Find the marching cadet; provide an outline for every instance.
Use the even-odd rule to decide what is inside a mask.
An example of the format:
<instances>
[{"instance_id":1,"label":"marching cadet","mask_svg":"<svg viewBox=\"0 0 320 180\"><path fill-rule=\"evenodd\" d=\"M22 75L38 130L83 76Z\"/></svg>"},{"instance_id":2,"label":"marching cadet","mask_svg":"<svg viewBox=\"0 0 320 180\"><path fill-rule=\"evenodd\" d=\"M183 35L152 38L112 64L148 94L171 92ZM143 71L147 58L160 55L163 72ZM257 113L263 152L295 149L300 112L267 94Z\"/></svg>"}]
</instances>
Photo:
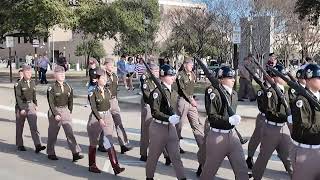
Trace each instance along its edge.
<instances>
[{"instance_id":1,"label":"marching cadet","mask_svg":"<svg viewBox=\"0 0 320 180\"><path fill-rule=\"evenodd\" d=\"M152 119L151 111L149 103L149 98L150 94L156 87L156 86L149 76L151 76L146 73L140 77L142 95L143 95L141 99L141 127L140 148L140 156L141 154L140 160L143 161L147 161L147 151L149 144L149 126L153 118ZM150 64L149 66L154 76L158 78L159 76L159 67L155 64Z\"/></svg>"},{"instance_id":2,"label":"marching cadet","mask_svg":"<svg viewBox=\"0 0 320 180\"><path fill-rule=\"evenodd\" d=\"M32 68L28 65L24 65L22 68L23 77L16 83L14 89L15 93L16 105L16 143L18 151L26 151L23 141L22 135L25 121L26 117L29 124L31 134L35 147L35 152L38 153L47 147L41 145L40 136L37 126L37 117L36 113L37 109L36 88L35 82L31 79L32 75ZM21 78L21 74L20 77Z\"/></svg>"},{"instance_id":3,"label":"marching cadet","mask_svg":"<svg viewBox=\"0 0 320 180\"><path fill-rule=\"evenodd\" d=\"M292 171L291 162L289 158L289 152L292 146L290 141L289 130L287 125L286 127L286 123L288 119L287 114L286 116L284 105L280 101L280 99L273 88L269 88L267 95L267 103L268 105L265 114L266 118L261 139L261 145L260 152L253 168L253 176L255 180L260 180L262 177L266 168L268 160L269 160L274 150L276 150L280 159L283 163L287 172L291 175ZM284 93L284 89L285 81L278 77L274 73L269 73L280 90ZM282 74L286 75L285 68L279 64L273 67Z\"/></svg>"},{"instance_id":4,"label":"marching cadet","mask_svg":"<svg viewBox=\"0 0 320 180\"><path fill-rule=\"evenodd\" d=\"M94 89L89 95L89 99L92 111L89 116L89 120L87 125L87 129L90 143L89 150L89 171L96 173L102 173L101 172L96 165L96 147L99 142L99 136L103 131L104 137L104 142L103 144L108 153L109 159L115 175L116 175L124 171L125 169L120 167L118 161L114 147L112 138L114 126L110 109L110 94L109 90L105 86L106 82L106 78L104 70L98 69L96 74L97 78L97 85Z\"/></svg>"},{"instance_id":5,"label":"marching cadet","mask_svg":"<svg viewBox=\"0 0 320 180\"><path fill-rule=\"evenodd\" d=\"M210 123L210 129L208 133L206 139L206 160L201 174L200 179L204 180L213 179L226 155L229 159L229 160L232 165L233 170L235 174L235 179L240 180L249 179L248 173L245 160L244 152L241 145L240 141L235 131L234 132L234 127L239 124L241 120L240 116L236 114L229 117L227 110L227 102L224 102L222 96L219 91L211 86L206 89L205 96L205 105L209 123ZM222 87L222 91L224 91L231 106L234 112L235 112L237 104L237 93L232 90L234 85L235 79L235 71L229 67L225 66L219 69L217 76L220 80Z\"/></svg>"},{"instance_id":6,"label":"marching cadet","mask_svg":"<svg viewBox=\"0 0 320 180\"><path fill-rule=\"evenodd\" d=\"M304 69L299 69L296 73L297 83L304 88L305 88L306 84L306 82L304 74ZM289 101L290 103L294 101L295 100L297 96L297 92L292 88L289 88L288 93Z\"/></svg>"},{"instance_id":7,"label":"marching cadet","mask_svg":"<svg viewBox=\"0 0 320 180\"><path fill-rule=\"evenodd\" d=\"M180 180L185 180L184 168L181 159L179 149L179 140L176 129L175 125L180 122L180 117L175 114L177 109L176 105L178 93L172 88L175 78L175 71L169 64L165 64L160 67L160 73L161 87L157 87L150 95L150 106L152 115L154 119L151 123L149 129L150 144L149 145L149 154L147 159L146 168L146 172L147 180L151 180L153 179L159 157L165 147L167 150L169 155L176 173L176 177ZM159 88L162 88L165 94L161 94ZM165 101L165 95L166 97L169 102Z\"/></svg>"},{"instance_id":8,"label":"marching cadet","mask_svg":"<svg viewBox=\"0 0 320 180\"><path fill-rule=\"evenodd\" d=\"M291 103L293 126L292 133L291 137L294 145L291 154L293 166L293 172L292 179L295 180L315 180L320 178L320 168L319 164L320 160L320 111L311 103L303 96L298 95L294 103ZM306 89L310 94L312 94L317 101L320 102L320 66L315 64L310 64L305 67Z\"/></svg>"},{"instance_id":9,"label":"marching cadet","mask_svg":"<svg viewBox=\"0 0 320 180\"><path fill-rule=\"evenodd\" d=\"M113 72L113 60L111 59L106 59L106 60L103 65L105 67L103 67L106 72L107 80L106 86L108 90L109 90L111 94L110 101L110 110L115 127L121 149L121 154L123 154L126 152L131 150L133 148L129 145L129 141L123 125L122 122L120 114L120 109L117 98L118 77L117 77L116 73ZM103 145L103 133L100 135L99 146L98 150L102 152L106 152L106 151Z\"/></svg>"},{"instance_id":10,"label":"marching cadet","mask_svg":"<svg viewBox=\"0 0 320 180\"><path fill-rule=\"evenodd\" d=\"M265 92L261 89L257 91L257 103L259 111L259 113L256 118L255 128L253 133L249 141L248 146L248 156L246 160L247 165L250 170L252 170L253 166L253 157L257 148L261 141L261 137L266 118L265 115L265 114L267 107L267 99L266 92ZM263 83L265 87L270 87L270 86L266 81Z\"/></svg>"},{"instance_id":11,"label":"marching cadet","mask_svg":"<svg viewBox=\"0 0 320 180\"><path fill-rule=\"evenodd\" d=\"M49 121L48 136L47 149L48 159L53 160L58 160L54 148L61 125L64 130L70 150L72 151L73 157L73 163L80 159L84 158L84 156L80 154L81 150L75 139L72 127L72 119L71 115L73 108L73 89L65 82L65 71L64 67L60 66L56 66L54 70L54 76L56 80L53 84L48 87L47 94L47 98L49 106L48 117Z\"/></svg>"},{"instance_id":12,"label":"marching cadet","mask_svg":"<svg viewBox=\"0 0 320 180\"><path fill-rule=\"evenodd\" d=\"M187 58L183 64L183 70L180 71L177 78L178 94L179 94L178 103L178 112L181 117L181 121L178 125L178 136L181 137L181 133L184 123L188 120L192 129L193 133L199 149L197 154L199 165L197 172L198 177L201 173L201 164L204 164L201 162L202 148L204 137L204 125L200 121L197 108L197 103L193 97L194 93L194 88L196 76L192 70L194 65L192 58Z\"/></svg>"}]
</instances>

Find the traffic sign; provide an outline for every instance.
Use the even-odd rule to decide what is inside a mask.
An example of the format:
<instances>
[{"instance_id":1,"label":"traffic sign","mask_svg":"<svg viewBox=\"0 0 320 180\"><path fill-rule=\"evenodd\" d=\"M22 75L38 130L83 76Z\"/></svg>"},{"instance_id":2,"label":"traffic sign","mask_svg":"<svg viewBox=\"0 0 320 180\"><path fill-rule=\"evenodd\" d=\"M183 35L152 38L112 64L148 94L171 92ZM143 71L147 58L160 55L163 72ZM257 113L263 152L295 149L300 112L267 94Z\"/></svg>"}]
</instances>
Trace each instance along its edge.
<instances>
[{"instance_id":1,"label":"traffic sign","mask_svg":"<svg viewBox=\"0 0 320 180\"><path fill-rule=\"evenodd\" d=\"M233 36L232 41L233 39L233 44L240 44L241 42L241 27L235 26L237 27L233 27Z\"/></svg>"},{"instance_id":2,"label":"traffic sign","mask_svg":"<svg viewBox=\"0 0 320 180\"><path fill-rule=\"evenodd\" d=\"M32 47L39 47L39 40L37 39L33 39L32 45L34 46Z\"/></svg>"},{"instance_id":3,"label":"traffic sign","mask_svg":"<svg viewBox=\"0 0 320 180\"><path fill-rule=\"evenodd\" d=\"M6 36L6 47L10 48L8 47L14 47L14 37L10 36Z\"/></svg>"}]
</instances>

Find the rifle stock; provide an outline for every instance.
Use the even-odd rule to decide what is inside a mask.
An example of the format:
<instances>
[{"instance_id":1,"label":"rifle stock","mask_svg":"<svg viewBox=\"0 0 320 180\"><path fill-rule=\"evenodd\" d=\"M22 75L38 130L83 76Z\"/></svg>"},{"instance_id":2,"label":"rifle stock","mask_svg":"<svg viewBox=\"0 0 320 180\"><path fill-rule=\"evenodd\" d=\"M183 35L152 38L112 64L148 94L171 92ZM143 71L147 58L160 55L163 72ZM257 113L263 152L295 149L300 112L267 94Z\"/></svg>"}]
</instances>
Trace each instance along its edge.
<instances>
[{"instance_id":1,"label":"rifle stock","mask_svg":"<svg viewBox=\"0 0 320 180\"><path fill-rule=\"evenodd\" d=\"M314 98L313 97L309 92L300 85L294 81L293 81L289 79L279 72L275 70L272 68L269 69L274 73L278 75L277 76L281 77L283 80L287 82L288 86L296 90L296 91L307 99L312 104L319 110L320 110L320 105L318 101Z\"/></svg>"}]
</instances>

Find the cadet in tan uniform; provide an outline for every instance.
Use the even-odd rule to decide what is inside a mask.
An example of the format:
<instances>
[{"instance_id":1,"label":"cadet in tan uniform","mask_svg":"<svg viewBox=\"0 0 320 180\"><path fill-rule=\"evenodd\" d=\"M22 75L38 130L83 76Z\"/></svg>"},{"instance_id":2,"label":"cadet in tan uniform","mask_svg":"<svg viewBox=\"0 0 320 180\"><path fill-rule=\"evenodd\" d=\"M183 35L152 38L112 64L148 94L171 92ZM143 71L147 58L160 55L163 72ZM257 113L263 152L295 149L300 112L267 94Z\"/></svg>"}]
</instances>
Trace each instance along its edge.
<instances>
[{"instance_id":1,"label":"cadet in tan uniform","mask_svg":"<svg viewBox=\"0 0 320 180\"><path fill-rule=\"evenodd\" d=\"M110 94L109 90L105 86L106 82L106 78L104 70L98 69L96 74L97 78L97 85L94 89L89 95L89 99L92 111L89 116L89 120L87 125L87 129L90 143L89 150L89 171L96 173L101 173L101 171L97 168L95 158L96 160L96 147L99 142L99 136L103 131L104 136L104 140L103 144L108 153L109 159L115 174L116 175L124 171L125 169L120 167L118 161L114 147L112 138L114 126L110 109Z\"/></svg>"},{"instance_id":2,"label":"cadet in tan uniform","mask_svg":"<svg viewBox=\"0 0 320 180\"><path fill-rule=\"evenodd\" d=\"M273 88L269 88L269 90L267 93L267 103L268 105L265 113L266 117L265 124L263 128L263 132L261 138L261 145L260 152L253 168L253 176L255 180L259 180L261 179L266 168L268 162L274 150L276 150L280 159L283 163L287 172L292 175L292 171L291 162L289 156L289 152L292 146L290 139L288 126L286 124L288 118L285 112L285 109L275 91ZM285 82L281 78L276 76L271 72L270 75L281 90L284 94L284 88ZM283 66L278 64L274 68L285 75L286 74L285 70Z\"/></svg>"},{"instance_id":3,"label":"cadet in tan uniform","mask_svg":"<svg viewBox=\"0 0 320 180\"><path fill-rule=\"evenodd\" d=\"M140 147L140 160L142 161L146 161L147 159L147 151L149 144L149 126L153 118L152 119L151 111L149 103L149 99L150 93L157 87L154 83L150 78L148 73L146 73L140 77L141 89L143 95L141 99L141 126ZM150 64L149 66L154 76L159 77L159 67L155 64Z\"/></svg>"},{"instance_id":4,"label":"cadet in tan uniform","mask_svg":"<svg viewBox=\"0 0 320 180\"><path fill-rule=\"evenodd\" d=\"M267 99L266 92L265 92L261 89L257 91L257 103L259 111L259 113L256 118L255 128L253 133L248 144L248 156L246 160L247 165L249 169L252 169L253 167L253 157L257 148L261 141L261 137L266 118L265 119L265 114L267 107ZM264 82L266 88L267 86L265 81L265 83Z\"/></svg>"},{"instance_id":5,"label":"cadet in tan uniform","mask_svg":"<svg viewBox=\"0 0 320 180\"><path fill-rule=\"evenodd\" d=\"M298 94L296 100L291 104L293 124L292 134L291 137L294 145L292 150L291 155L293 166L293 171L292 180L320 180L320 168L319 164L320 160L320 111L311 103L304 97ZM320 102L320 65L310 64L305 67L306 89L310 94L312 94L317 101Z\"/></svg>"},{"instance_id":6,"label":"cadet in tan uniform","mask_svg":"<svg viewBox=\"0 0 320 180\"><path fill-rule=\"evenodd\" d=\"M205 105L209 123L210 123L210 130L207 135L206 140L206 160L200 178L202 180L208 180L214 178L223 160L227 156L229 160L235 174L235 180L242 180L249 179L248 172L246 165L245 159L244 152L239 139L235 131L234 132L234 127L239 124L241 120L240 116L236 114L229 117L227 110L227 102L223 102L222 96L217 89L216 89L211 86L206 89L205 96ZM219 69L217 77L219 78L222 86L222 91L225 91L225 93L232 109L235 112L237 104L237 93L232 90L235 80L235 71L228 67L224 66Z\"/></svg>"},{"instance_id":7,"label":"cadet in tan uniform","mask_svg":"<svg viewBox=\"0 0 320 180\"><path fill-rule=\"evenodd\" d=\"M183 66L183 70L179 72L177 79L178 92L179 96L178 101L178 113L181 117L181 120L178 126L178 136L181 137L181 133L184 123L188 120L192 129L193 133L199 149L197 153L198 160L199 166L197 172L198 177L201 173L201 166L204 162L201 162L202 149L204 138L204 125L200 121L197 108L197 103L193 97L194 93L194 88L196 76L192 70L193 68L193 61L191 58L187 58L184 62Z\"/></svg>"},{"instance_id":8,"label":"cadet in tan uniform","mask_svg":"<svg viewBox=\"0 0 320 180\"><path fill-rule=\"evenodd\" d=\"M64 83L65 77L65 71L64 67L60 66L56 66L54 70L54 76L56 80L53 84L48 87L47 94L47 98L49 106L48 117L49 121L48 136L47 149L48 159L53 160L58 160L57 156L56 156L54 148L61 125L64 130L70 150L72 151L73 157L73 162L83 158L84 156L80 154L81 149L77 143L73 133L72 124L72 119L71 115L73 108L73 90L65 81Z\"/></svg>"},{"instance_id":9,"label":"cadet in tan uniform","mask_svg":"<svg viewBox=\"0 0 320 180\"><path fill-rule=\"evenodd\" d=\"M129 145L129 141L123 125L122 122L120 114L120 108L118 103L117 96L118 79L116 73L113 72L113 60L111 59L107 59L104 63L103 67L106 72L107 80L106 86L110 92L111 93L110 104L110 109L116 130L118 138L119 143L121 148L121 154L123 154L126 152L131 150L133 148ZM106 151L103 147L103 134L101 134L99 144L99 150L103 152Z\"/></svg>"},{"instance_id":10,"label":"cadet in tan uniform","mask_svg":"<svg viewBox=\"0 0 320 180\"><path fill-rule=\"evenodd\" d=\"M25 121L26 117L30 128L31 136L35 146L35 152L38 153L47 147L41 145L40 136L37 126L37 117L36 113L37 109L36 88L35 82L31 79L32 75L32 71L31 66L25 64L22 68L23 78L16 83L14 88L16 101L16 144L19 151L26 151L23 143L23 139L22 135Z\"/></svg>"},{"instance_id":11,"label":"cadet in tan uniform","mask_svg":"<svg viewBox=\"0 0 320 180\"><path fill-rule=\"evenodd\" d=\"M296 73L296 76L298 84L304 88L305 88L306 84L306 80L304 79L305 75L304 77L304 71L303 69L299 69ZM292 102L296 99L298 93L293 89L291 88L289 88L288 91L289 102L291 103Z\"/></svg>"},{"instance_id":12,"label":"cadet in tan uniform","mask_svg":"<svg viewBox=\"0 0 320 180\"><path fill-rule=\"evenodd\" d=\"M169 64L165 64L160 67L160 78L162 87L168 100L170 104L169 108L168 104L165 100L165 96L160 93L159 86L151 93L150 98L150 106L152 114L154 119L151 123L149 129L150 144L149 145L149 153L146 165L146 174L147 180L152 180L155 172L157 163L160 155L163 151L164 148L166 148L173 164L176 173L176 177L180 180L186 179L185 177L184 170L180 155L179 148L179 140L176 129L175 125L180 122L180 117L176 113L176 108L177 98L178 94L173 90L171 86L174 81L175 77L175 71Z\"/></svg>"},{"instance_id":13,"label":"cadet in tan uniform","mask_svg":"<svg viewBox=\"0 0 320 180\"><path fill-rule=\"evenodd\" d=\"M256 99L256 95L254 89L252 85L252 78L248 71L245 69L245 65L246 66L252 70L250 71L256 72L256 70L253 64L252 65L250 59L251 57L249 56L244 59L244 64L241 64L239 67L239 74L240 78L239 81L240 85L239 94L239 101L244 101L244 99L248 97L250 101L255 101Z\"/></svg>"}]
</instances>

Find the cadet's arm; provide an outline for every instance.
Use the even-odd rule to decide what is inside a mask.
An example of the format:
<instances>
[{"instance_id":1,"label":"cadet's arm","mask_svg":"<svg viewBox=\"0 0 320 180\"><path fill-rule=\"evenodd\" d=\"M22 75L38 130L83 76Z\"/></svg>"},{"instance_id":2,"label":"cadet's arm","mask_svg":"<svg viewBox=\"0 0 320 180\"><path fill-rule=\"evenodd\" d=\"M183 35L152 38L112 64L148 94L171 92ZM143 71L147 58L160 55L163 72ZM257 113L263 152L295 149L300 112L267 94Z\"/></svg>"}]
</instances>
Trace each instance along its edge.
<instances>
[{"instance_id":1,"label":"cadet's arm","mask_svg":"<svg viewBox=\"0 0 320 180\"><path fill-rule=\"evenodd\" d=\"M59 115L58 111L54 108L55 104L54 106L54 98L53 89L48 89L47 92L47 98L49 106L50 109L53 115L55 116Z\"/></svg>"},{"instance_id":2,"label":"cadet's arm","mask_svg":"<svg viewBox=\"0 0 320 180\"><path fill-rule=\"evenodd\" d=\"M93 114L96 118L98 120L102 119L98 111L97 112L96 102L96 98L94 94L90 95L88 97L90 103L91 109L93 113Z\"/></svg>"},{"instance_id":3,"label":"cadet's arm","mask_svg":"<svg viewBox=\"0 0 320 180\"><path fill-rule=\"evenodd\" d=\"M168 122L169 120L170 115L168 115L160 111L160 105L162 100L161 93L158 93L158 96L159 97L153 98L155 97L154 93L157 93L153 91L150 96L149 98L150 104L149 102L150 106L152 115L154 118L159 120Z\"/></svg>"}]
</instances>

